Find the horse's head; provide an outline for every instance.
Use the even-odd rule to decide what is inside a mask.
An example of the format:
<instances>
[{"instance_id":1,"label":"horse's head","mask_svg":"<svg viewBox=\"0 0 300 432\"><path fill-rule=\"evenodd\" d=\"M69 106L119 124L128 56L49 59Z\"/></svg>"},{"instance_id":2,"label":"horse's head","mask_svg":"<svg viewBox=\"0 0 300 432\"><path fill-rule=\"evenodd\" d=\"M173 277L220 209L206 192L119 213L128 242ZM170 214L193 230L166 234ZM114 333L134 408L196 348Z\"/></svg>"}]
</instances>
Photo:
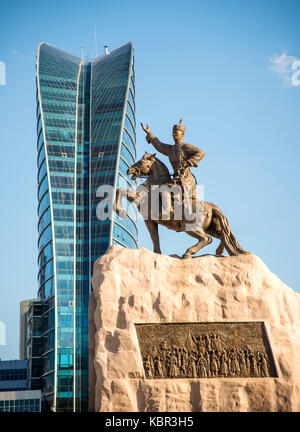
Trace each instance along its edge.
<instances>
[{"instance_id":1,"label":"horse's head","mask_svg":"<svg viewBox=\"0 0 300 432\"><path fill-rule=\"evenodd\" d=\"M156 159L156 153L152 154L148 153L145 153L143 157L129 168L127 171L127 175L132 175L132 180L134 180L138 177L144 176L144 175L148 176L151 172L151 168Z\"/></svg>"}]
</instances>

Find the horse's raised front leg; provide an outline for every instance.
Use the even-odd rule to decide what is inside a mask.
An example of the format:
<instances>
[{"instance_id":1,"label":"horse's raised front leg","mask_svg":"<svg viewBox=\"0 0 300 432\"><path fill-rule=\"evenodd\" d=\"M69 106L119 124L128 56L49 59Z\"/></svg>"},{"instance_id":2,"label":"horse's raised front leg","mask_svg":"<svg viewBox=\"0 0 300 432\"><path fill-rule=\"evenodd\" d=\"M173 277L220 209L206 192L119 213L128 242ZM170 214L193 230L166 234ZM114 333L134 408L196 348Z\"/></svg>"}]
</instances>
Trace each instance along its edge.
<instances>
[{"instance_id":1,"label":"horse's raised front leg","mask_svg":"<svg viewBox=\"0 0 300 432\"><path fill-rule=\"evenodd\" d=\"M145 223L148 230L150 234L153 244L153 249L155 253L157 253L161 254L158 229L158 224L150 220L145 220Z\"/></svg>"},{"instance_id":2,"label":"horse's raised front leg","mask_svg":"<svg viewBox=\"0 0 300 432\"><path fill-rule=\"evenodd\" d=\"M116 191L115 201L114 202L112 207L113 211L114 211L121 217L120 213L123 211L124 213L124 211L122 208L121 202L124 195L123 190L123 188L118 188Z\"/></svg>"},{"instance_id":3,"label":"horse's raised front leg","mask_svg":"<svg viewBox=\"0 0 300 432\"><path fill-rule=\"evenodd\" d=\"M127 214L126 210L122 208L122 197L126 197L129 202L132 202L136 200L138 196L137 195L134 191L124 188L118 188L116 192L116 196L115 201L113 205L113 210L121 217L119 218L125 219L127 215Z\"/></svg>"},{"instance_id":4,"label":"horse's raised front leg","mask_svg":"<svg viewBox=\"0 0 300 432\"><path fill-rule=\"evenodd\" d=\"M193 237L198 239L199 240L197 244L187 249L185 253L182 258L184 259L188 259L189 258L196 253L205 246L211 243L212 241L211 237L208 236L204 231L205 230L198 230L196 231L186 231L186 233Z\"/></svg>"}]
</instances>

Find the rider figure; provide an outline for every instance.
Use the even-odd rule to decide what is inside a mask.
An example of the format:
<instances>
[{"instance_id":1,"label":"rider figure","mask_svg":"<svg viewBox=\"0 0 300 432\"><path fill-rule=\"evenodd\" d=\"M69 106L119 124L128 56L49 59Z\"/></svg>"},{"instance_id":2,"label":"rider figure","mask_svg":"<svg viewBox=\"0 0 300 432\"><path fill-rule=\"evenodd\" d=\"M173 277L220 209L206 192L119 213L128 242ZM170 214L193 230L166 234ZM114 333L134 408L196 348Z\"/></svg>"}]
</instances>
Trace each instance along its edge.
<instances>
[{"instance_id":1,"label":"rider figure","mask_svg":"<svg viewBox=\"0 0 300 432\"><path fill-rule=\"evenodd\" d=\"M152 144L156 150L165 155L168 156L170 162L174 170L174 176L172 181L167 183L169 187L176 184L182 187L188 185L192 185L192 199L195 200L196 198L195 183L194 178L191 172L191 167L197 167L199 161L203 159L204 155L204 151L195 146L184 142L185 126L182 125L182 118L178 124L173 125L173 137L176 145L171 145L163 143L151 132L148 124L146 127L141 123L143 130L147 133L146 138L147 142ZM166 214L169 214L169 209L165 209Z\"/></svg>"}]
</instances>

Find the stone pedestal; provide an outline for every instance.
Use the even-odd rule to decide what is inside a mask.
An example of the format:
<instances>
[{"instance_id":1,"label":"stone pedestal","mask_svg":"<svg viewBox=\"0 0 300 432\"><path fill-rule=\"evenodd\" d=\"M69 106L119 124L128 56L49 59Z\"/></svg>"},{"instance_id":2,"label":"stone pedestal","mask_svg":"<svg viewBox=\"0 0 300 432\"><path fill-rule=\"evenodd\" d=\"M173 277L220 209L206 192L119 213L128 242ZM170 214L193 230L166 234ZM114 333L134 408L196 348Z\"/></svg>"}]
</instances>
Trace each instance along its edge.
<instances>
[{"instance_id":1,"label":"stone pedestal","mask_svg":"<svg viewBox=\"0 0 300 432\"><path fill-rule=\"evenodd\" d=\"M93 289L90 304L90 382L91 410L112 412L121 411L292 411L300 411L300 295L280 281L264 264L261 259L251 254L229 257L217 257L209 255L186 260L157 254L145 249L132 250L114 246L94 264ZM217 358L212 367L214 352ZM149 327L140 324L158 324ZM220 364L226 358L226 366ZM249 363L246 371L245 360Z\"/></svg>"}]
</instances>

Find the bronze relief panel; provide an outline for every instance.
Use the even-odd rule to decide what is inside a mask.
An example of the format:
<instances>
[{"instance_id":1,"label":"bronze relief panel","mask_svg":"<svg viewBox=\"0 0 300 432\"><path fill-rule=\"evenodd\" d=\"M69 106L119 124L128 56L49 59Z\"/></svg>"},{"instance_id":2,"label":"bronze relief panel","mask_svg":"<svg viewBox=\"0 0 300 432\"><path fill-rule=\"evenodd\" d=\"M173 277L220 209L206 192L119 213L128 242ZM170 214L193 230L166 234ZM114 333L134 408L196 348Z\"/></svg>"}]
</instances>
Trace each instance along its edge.
<instances>
[{"instance_id":1,"label":"bronze relief panel","mask_svg":"<svg viewBox=\"0 0 300 432\"><path fill-rule=\"evenodd\" d=\"M209 323L179 323L157 324L135 324L145 373L147 379L198 378L245 378L278 377L264 322L211 322Z\"/></svg>"}]
</instances>

